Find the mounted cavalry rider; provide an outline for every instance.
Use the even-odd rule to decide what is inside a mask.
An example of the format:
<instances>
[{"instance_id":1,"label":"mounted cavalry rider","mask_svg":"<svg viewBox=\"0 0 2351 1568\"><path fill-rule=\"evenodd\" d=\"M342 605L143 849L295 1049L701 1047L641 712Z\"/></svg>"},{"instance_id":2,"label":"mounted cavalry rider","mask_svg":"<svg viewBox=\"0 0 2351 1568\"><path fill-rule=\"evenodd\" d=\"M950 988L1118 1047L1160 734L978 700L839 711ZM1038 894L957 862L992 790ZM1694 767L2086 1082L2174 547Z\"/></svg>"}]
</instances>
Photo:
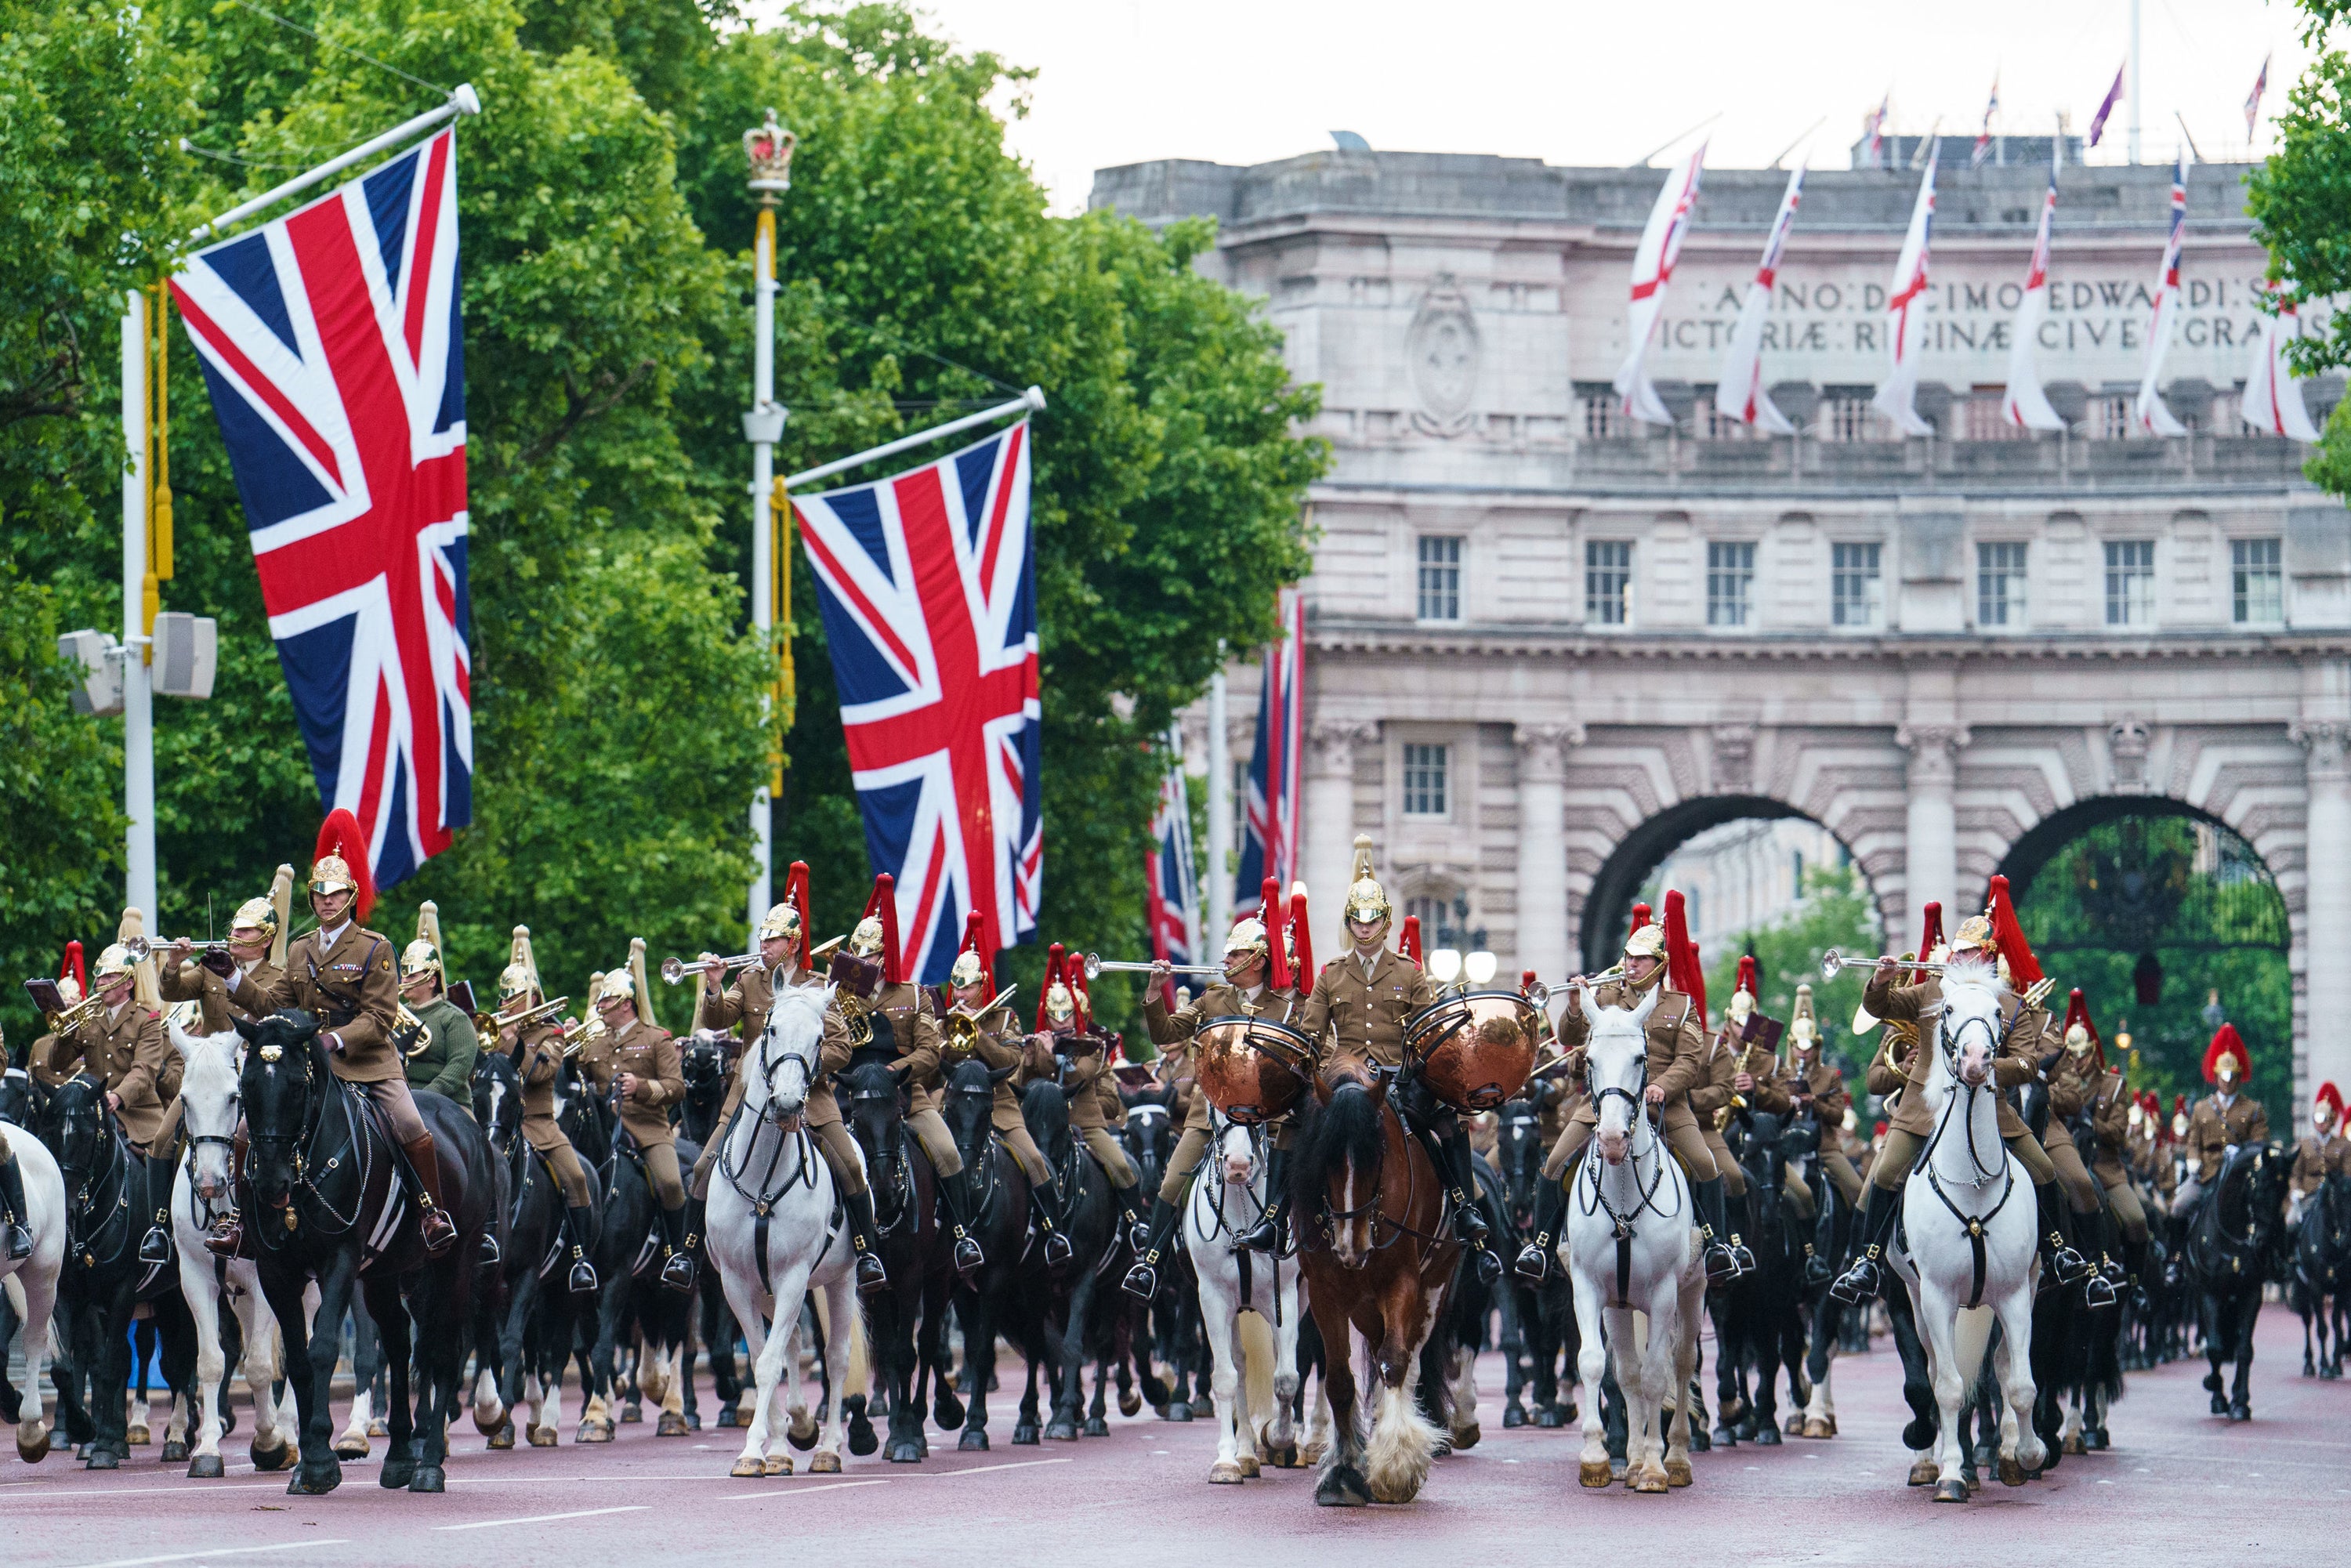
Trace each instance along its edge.
<instances>
[{"instance_id":1,"label":"mounted cavalry rider","mask_svg":"<svg viewBox=\"0 0 2351 1568\"><path fill-rule=\"evenodd\" d=\"M1809 1113L1820 1130L1819 1155L1822 1169L1849 1204L1858 1204L1863 1182L1843 1147L1843 1129L1853 1103L1840 1067L1824 1060L1812 989L1808 983L1798 985L1787 1033L1789 1043L1785 1060L1768 1071L1741 1071L1734 1081L1734 1088L1751 1096L1761 1108L1788 1116ZM1805 1186L1792 1163L1787 1176L1792 1190Z\"/></svg>"},{"instance_id":2,"label":"mounted cavalry rider","mask_svg":"<svg viewBox=\"0 0 2351 1568\"><path fill-rule=\"evenodd\" d=\"M1109 1133L1109 1119L1102 1099L1102 1084L1116 1082L1110 1071L1114 1040L1094 1029L1079 957L1055 944L1050 950L1036 1030L1028 1042L1033 1052L1029 1076L1053 1079L1065 1091L1071 1130L1104 1171L1130 1234L1143 1224L1134 1202L1139 1179L1118 1140Z\"/></svg>"},{"instance_id":3,"label":"mounted cavalry rider","mask_svg":"<svg viewBox=\"0 0 2351 1568\"><path fill-rule=\"evenodd\" d=\"M1200 1028L1211 1019L1249 1013L1291 1022L1301 1006L1297 992L1271 990L1270 927L1260 913L1237 921L1227 936L1222 958L1223 978L1204 988L1188 1004L1170 1011L1174 968L1164 960L1154 965L1144 988L1144 1006L1146 1030L1162 1052L1163 1081L1176 1082L1191 1071L1194 1040ZM1193 1176L1209 1150L1213 1128L1212 1107L1207 1094L1194 1085L1180 1139L1168 1162L1155 1199L1146 1240L1123 1282L1127 1292L1148 1301L1158 1293L1157 1270L1177 1226ZM1267 1190L1275 1196L1287 1193L1286 1157L1295 1136L1292 1118L1284 1115L1275 1125L1267 1172ZM1278 1201L1238 1241L1257 1250L1278 1251L1282 1240Z\"/></svg>"},{"instance_id":4,"label":"mounted cavalry rider","mask_svg":"<svg viewBox=\"0 0 2351 1568\"><path fill-rule=\"evenodd\" d=\"M622 1128L639 1151L647 1182L656 1202L664 1247L659 1282L674 1291L692 1291L696 1270L684 1237L684 1189L681 1178L670 1112L686 1094L681 1054L673 1036L652 1019L643 938L632 938L627 966L606 972L596 992L596 1011L603 1025L611 1086L617 1093Z\"/></svg>"},{"instance_id":5,"label":"mounted cavalry rider","mask_svg":"<svg viewBox=\"0 0 2351 1568\"><path fill-rule=\"evenodd\" d=\"M2265 1106L2242 1090L2251 1071L2250 1054L2232 1023L2222 1022L2209 1046L2203 1066L2205 1079L2214 1086L2213 1092L2198 1101L2189 1115L2183 1138L2189 1171L2172 1201L2174 1215L2189 1214L2205 1186L2216 1180L2230 1146L2267 1141L2269 1134Z\"/></svg>"},{"instance_id":6,"label":"mounted cavalry rider","mask_svg":"<svg viewBox=\"0 0 2351 1568\"><path fill-rule=\"evenodd\" d=\"M141 1158L147 1194L141 1207L154 1220L140 1243L139 1260L152 1266L170 1262L173 1256L167 1211L175 1169L170 1148L161 1142L167 1113L176 1100L178 1057L168 1040L153 976L153 959L135 964L123 942L141 932L140 912L126 910L118 941L101 951L91 977L96 998L102 1004L94 1015L47 1039L40 1077L53 1087L84 1071L99 1082L131 1145Z\"/></svg>"},{"instance_id":7,"label":"mounted cavalry rider","mask_svg":"<svg viewBox=\"0 0 2351 1568\"><path fill-rule=\"evenodd\" d=\"M579 1157L557 1119L555 1088L564 1062L568 1041L560 1020L550 1018L523 1022L524 1014L546 1002L527 925L514 927L509 962L497 981L500 1019L498 1040L514 1062L522 1084L522 1131L526 1139L553 1174L561 1192L565 1212L563 1241L571 1260L566 1285L572 1295L590 1294L598 1289L598 1275L587 1254L597 1235L596 1193Z\"/></svg>"},{"instance_id":8,"label":"mounted cavalry rider","mask_svg":"<svg viewBox=\"0 0 2351 1568\"><path fill-rule=\"evenodd\" d=\"M1343 1058L1391 1069L1402 1067L1406 1020L1440 999L1441 987L1416 960L1384 946L1393 917L1392 902L1374 873L1371 838L1359 834L1355 840L1354 874L1342 913L1350 950L1323 965L1298 1017L1298 1027L1314 1044L1318 1077ZM1415 1076L1400 1076L1391 1101L1446 1179L1455 1236L1470 1252L1481 1279L1489 1283L1499 1277L1502 1266L1488 1246L1488 1229L1479 1207L1470 1143L1458 1113L1436 1100ZM1267 1221L1273 1224L1290 1195L1276 1188Z\"/></svg>"},{"instance_id":9,"label":"mounted cavalry rider","mask_svg":"<svg viewBox=\"0 0 2351 1568\"><path fill-rule=\"evenodd\" d=\"M1730 1150L1723 1134L1736 1112L1736 1102L1751 1093L1756 1068L1776 1063L1776 1057L1749 1043L1750 1025L1771 1024L1757 1012L1758 967L1752 955L1740 956L1733 991L1721 1028L1708 1040L1702 1065L1702 1080L1690 1094L1692 1113L1724 1185L1726 1207L1736 1204L1749 1228L1761 1228L1756 1197L1748 1186L1743 1167ZM1727 1228L1733 1256L1752 1259L1735 1220ZM1794 1189L1801 1212L1810 1213L1810 1195L1800 1181Z\"/></svg>"},{"instance_id":10,"label":"mounted cavalry rider","mask_svg":"<svg viewBox=\"0 0 2351 1568\"><path fill-rule=\"evenodd\" d=\"M2351 1175L2351 1141L2341 1135L2342 1106L2340 1092L2333 1082L2323 1083L2312 1098L2311 1133L2298 1142L2291 1178L2288 1224L2298 1227L2302 1207L2332 1175Z\"/></svg>"},{"instance_id":11,"label":"mounted cavalry rider","mask_svg":"<svg viewBox=\"0 0 2351 1568\"><path fill-rule=\"evenodd\" d=\"M316 1016L333 1076L371 1102L402 1155L404 1186L419 1207L421 1238L427 1253L438 1257L455 1242L457 1231L445 1208L444 1185L432 1135L414 1105L393 1040L399 1003L394 949L388 938L360 925L374 894L368 881L365 841L350 813L338 808L323 825L308 888L317 926L290 944L284 971L266 983L240 969L230 952L207 952L204 966L225 981L228 996L257 1015L295 1008ZM216 1254L234 1255L241 1236L236 1219L227 1217L206 1243Z\"/></svg>"},{"instance_id":12,"label":"mounted cavalry rider","mask_svg":"<svg viewBox=\"0 0 2351 1568\"><path fill-rule=\"evenodd\" d=\"M1899 960L1882 958L1865 991L1864 1008L1880 1019L1914 1025L1917 1036L1909 1047L1896 1105L1864 1196L1857 1259L1830 1287L1834 1299L1848 1305L1876 1294L1881 1283L1879 1262L1900 1210L1901 1189L1936 1132L1936 1120L1925 1099L1930 1051L1940 1050L1941 985L1935 974L1909 986L1899 983ZM2086 1304L2095 1309L2114 1304L2115 1288L2067 1241L2055 1167L2004 1094L1998 1101L1999 1135L2024 1167L2034 1184L2043 1268L2062 1283L2083 1283ZM1986 913L1962 921L1943 961L1948 967L1973 966L2039 984L2039 971L2010 904L2005 877L1995 877ZM1994 1081L2002 1089L2030 1081L2037 1072L2046 1018L2036 998L2003 989ZM1928 904L1928 939L1920 946L1930 954L1940 930L1940 906Z\"/></svg>"},{"instance_id":13,"label":"mounted cavalry rider","mask_svg":"<svg viewBox=\"0 0 2351 1568\"><path fill-rule=\"evenodd\" d=\"M400 962L402 1003L423 1026L424 1039L405 1060L404 1070L410 1088L441 1093L470 1116L472 1113L471 1080L479 1053L479 1040L472 1019L447 998L443 943L436 904L428 900L420 905L416 938L403 950Z\"/></svg>"},{"instance_id":14,"label":"mounted cavalry rider","mask_svg":"<svg viewBox=\"0 0 2351 1568\"><path fill-rule=\"evenodd\" d=\"M2095 1141L2099 1113L2109 1102L2118 1103L2125 1097L2119 1071L2109 1069L2082 990L2074 988L2062 1029L2053 1023L2043 1048L2042 1071L2049 1088L2048 1114L2043 1140L2074 1212L2094 1221L2102 1210L2103 1183L2084 1160L2075 1137L2076 1124L2086 1124ZM2146 1240L2145 1216L2132 1197L2128 1207L2137 1221L2135 1233L2121 1199L2115 1203L2116 1224L2132 1248ZM2119 1279L2118 1266L2108 1260L2101 1260L2111 1279Z\"/></svg>"},{"instance_id":15,"label":"mounted cavalry rider","mask_svg":"<svg viewBox=\"0 0 2351 1568\"><path fill-rule=\"evenodd\" d=\"M1705 1262L1709 1283L1727 1283L1754 1268L1751 1253L1726 1243L1725 1185L1690 1105L1690 1091L1701 1083L1708 1041L1694 996L1672 983L1702 987L1696 951L1686 935L1681 894L1669 892L1665 926L1642 921L1629 934L1619 967L1623 977L1604 980L1593 993L1596 1006L1631 1009L1652 989L1660 993L1647 1019L1645 1105L1690 1179L1705 1239ZM1598 1114L1589 1096L1583 1099L1545 1160L1532 1239L1520 1253L1513 1266L1520 1277L1540 1283L1550 1270L1575 1164L1598 1126ZM1591 1020L1581 1006L1582 977L1570 982L1569 1001L1560 1030L1571 1081L1583 1078Z\"/></svg>"},{"instance_id":16,"label":"mounted cavalry rider","mask_svg":"<svg viewBox=\"0 0 2351 1568\"><path fill-rule=\"evenodd\" d=\"M28 1225L29 1212L20 1167L5 1134L0 1134L0 1253L12 1262L30 1257L34 1243ZM59 1011L68 1010L84 1001L84 957L79 940L68 941L57 984ZM24 1071L47 1086L55 1087L47 1064L59 1038L53 1019L50 1032L37 1037L26 1055ZM5 1057L6 1070L11 1076L21 1071L13 1057Z\"/></svg>"},{"instance_id":17,"label":"mounted cavalry rider","mask_svg":"<svg viewBox=\"0 0 2351 1568\"><path fill-rule=\"evenodd\" d=\"M989 1124L995 1139L1009 1151L1029 1185L1032 1214L1043 1239L1045 1261L1050 1268L1067 1263L1073 1250L1060 1219L1066 1205L1051 1168L1029 1131L1021 1112L1021 1071L1031 1057L1013 1010L995 989L991 959L984 951L985 915L976 910L967 915L966 942L949 973L951 1008L941 1045L943 1071L950 1071L967 1057L1005 1076L996 1079ZM967 1276L986 1265L985 1252L962 1213L962 1194L942 1182L940 1188L953 1238L952 1259L958 1272Z\"/></svg>"}]
</instances>

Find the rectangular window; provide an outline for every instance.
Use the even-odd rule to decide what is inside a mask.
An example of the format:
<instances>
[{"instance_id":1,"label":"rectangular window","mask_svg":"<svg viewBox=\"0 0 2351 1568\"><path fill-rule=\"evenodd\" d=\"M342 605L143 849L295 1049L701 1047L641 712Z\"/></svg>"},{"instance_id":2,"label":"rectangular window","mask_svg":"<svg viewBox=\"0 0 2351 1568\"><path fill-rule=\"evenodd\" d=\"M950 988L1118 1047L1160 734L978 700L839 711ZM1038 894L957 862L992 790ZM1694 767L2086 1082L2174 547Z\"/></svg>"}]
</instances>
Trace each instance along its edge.
<instances>
[{"instance_id":1,"label":"rectangular window","mask_svg":"<svg viewBox=\"0 0 2351 1568\"><path fill-rule=\"evenodd\" d=\"M2104 545L2105 568L2105 624L2144 626L2153 624L2155 602L2155 546L2152 540L2109 541Z\"/></svg>"},{"instance_id":2,"label":"rectangular window","mask_svg":"<svg viewBox=\"0 0 2351 1568\"><path fill-rule=\"evenodd\" d=\"M1708 546L1708 624L1715 626L1739 627L1748 624L1755 552L1755 544L1710 542Z\"/></svg>"},{"instance_id":3,"label":"rectangular window","mask_svg":"<svg viewBox=\"0 0 2351 1568\"><path fill-rule=\"evenodd\" d=\"M1966 402L1964 426L1967 439L1972 442L2008 441L2023 438L2028 433L2009 422L2004 415L2005 388L1991 386L1975 386Z\"/></svg>"},{"instance_id":4,"label":"rectangular window","mask_svg":"<svg viewBox=\"0 0 2351 1568\"><path fill-rule=\"evenodd\" d=\"M2236 539L2231 543L2232 579L2232 618L2235 623L2277 625L2283 622L2281 541L2278 538Z\"/></svg>"},{"instance_id":5,"label":"rectangular window","mask_svg":"<svg viewBox=\"0 0 2351 1568\"><path fill-rule=\"evenodd\" d=\"M1447 746L1440 744L1406 743L1403 748L1404 814L1417 817L1444 817L1448 815L1447 790Z\"/></svg>"},{"instance_id":6,"label":"rectangular window","mask_svg":"<svg viewBox=\"0 0 2351 1568\"><path fill-rule=\"evenodd\" d=\"M2024 623L2026 544L2022 542L1979 543L1978 549L1978 601L1977 622L1979 627L2021 626Z\"/></svg>"},{"instance_id":7,"label":"rectangular window","mask_svg":"<svg viewBox=\"0 0 2351 1568\"><path fill-rule=\"evenodd\" d=\"M2089 411L2091 434L2095 440L2119 440L2130 438L2134 433L2135 395L2126 393L2101 394L2091 399Z\"/></svg>"},{"instance_id":8,"label":"rectangular window","mask_svg":"<svg viewBox=\"0 0 2351 1568\"><path fill-rule=\"evenodd\" d=\"M1716 402L1716 386L1701 385L1695 389L1698 408L1697 425L1701 434L1709 441L1736 441L1750 439L1759 434L1743 421L1719 411Z\"/></svg>"},{"instance_id":9,"label":"rectangular window","mask_svg":"<svg viewBox=\"0 0 2351 1568\"><path fill-rule=\"evenodd\" d=\"M1848 444L1880 440L1886 434L1880 418L1872 407L1870 391L1832 391L1821 400L1820 438L1823 443Z\"/></svg>"},{"instance_id":10,"label":"rectangular window","mask_svg":"<svg viewBox=\"0 0 2351 1568\"><path fill-rule=\"evenodd\" d=\"M1461 539L1457 537L1421 536L1417 541L1418 556L1417 618L1422 621L1457 621L1460 619L1459 593Z\"/></svg>"},{"instance_id":11,"label":"rectangular window","mask_svg":"<svg viewBox=\"0 0 2351 1568\"><path fill-rule=\"evenodd\" d=\"M1882 599L1881 545L1876 543L1855 544L1833 543L1833 622L1839 627L1870 628L1879 625Z\"/></svg>"},{"instance_id":12,"label":"rectangular window","mask_svg":"<svg viewBox=\"0 0 2351 1568\"><path fill-rule=\"evenodd\" d=\"M1584 393L1581 399L1583 409L1583 434L1586 440L1603 440L1621 438L1632 434L1630 419L1623 413L1620 398L1613 392Z\"/></svg>"},{"instance_id":13,"label":"rectangular window","mask_svg":"<svg viewBox=\"0 0 2351 1568\"><path fill-rule=\"evenodd\" d=\"M1589 541L1586 547L1586 620L1588 624L1617 626L1629 624L1632 592L1632 568L1633 544L1629 541Z\"/></svg>"}]
</instances>

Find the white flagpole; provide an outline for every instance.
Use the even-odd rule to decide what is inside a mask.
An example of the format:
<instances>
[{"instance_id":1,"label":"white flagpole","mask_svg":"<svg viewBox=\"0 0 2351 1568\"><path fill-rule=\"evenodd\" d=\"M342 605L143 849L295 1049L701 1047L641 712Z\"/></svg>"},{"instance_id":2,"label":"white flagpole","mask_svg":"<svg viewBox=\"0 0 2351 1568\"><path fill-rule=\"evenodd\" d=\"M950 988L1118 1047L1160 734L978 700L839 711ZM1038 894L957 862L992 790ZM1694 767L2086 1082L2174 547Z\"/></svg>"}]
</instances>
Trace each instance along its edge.
<instances>
[{"instance_id":1,"label":"white flagpole","mask_svg":"<svg viewBox=\"0 0 2351 1568\"><path fill-rule=\"evenodd\" d=\"M448 120L481 112L481 103L470 84L460 84L443 105L415 117L366 142L237 205L193 231L192 237L200 241L223 232L230 225L281 200L317 184L377 153Z\"/></svg>"},{"instance_id":2,"label":"white flagpole","mask_svg":"<svg viewBox=\"0 0 2351 1568\"><path fill-rule=\"evenodd\" d=\"M126 310L121 319L121 417L130 461L123 475L122 530L123 630L121 643L124 729L124 807L126 818L126 904L145 913L151 930L157 930L152 686L144 610L147 556L148 414L146 298L135 288L126 295Z\"/></svg>"},{"instance_id":3,"label":"white flagpole","mask_svg":"<svg viewBox=\"0 0 2351 1568\"><path fill-rule=\"evenodd\" d=\"M816 466L787 477L786 487L797 491L805 485L1012 413L1042 411L1046 405L1045 393L1032 385L1019 398Z\"/></svg>"},{"instance_id":4,"label":"white flagpole","mask_svg":"<svg viewBox=\"0 0 2351 1568\"><path fill-rule=\"evenodd\" d=\"M1209 685L1207 721L1207 830L1209 841L1205 859L1208 935L1220 945L1231 926L1233 889L1226 857L1233 834L1230 759L1228 734L1228 704L1223 647L1220 643L1218 664Z\"/></svg>"}]
</instances>

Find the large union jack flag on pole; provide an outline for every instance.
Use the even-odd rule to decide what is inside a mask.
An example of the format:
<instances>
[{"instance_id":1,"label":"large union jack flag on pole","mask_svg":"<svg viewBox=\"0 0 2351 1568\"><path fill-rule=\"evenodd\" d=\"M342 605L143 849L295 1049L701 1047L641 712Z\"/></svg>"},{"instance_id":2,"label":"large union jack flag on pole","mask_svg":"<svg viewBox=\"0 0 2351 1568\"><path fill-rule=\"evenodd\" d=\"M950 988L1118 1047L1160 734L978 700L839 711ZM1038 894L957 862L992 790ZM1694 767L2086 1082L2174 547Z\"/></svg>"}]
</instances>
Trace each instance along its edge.
<instances>
[{"instance_id":1,"label":"large union jack flag on pole","mask_svg":"<svg viewBox=\"0 0 2351 1568\"><path fill-rule=\"evenodd\" d=\"M1152 844L1145 853L1147 920L1155 958L1181 963L1199 962L1199 899L1190 827L1190 799L1178 728L1169 731L1171 762L1162 780L1159 804L1152 830Z\"/></svg>"},{"instance_id":2,"label":"large union jack flag on pole","mask_svg":"<svg viewBox=\"0 0 2351 1568\"><path fill-rule=\"evenodd\" d=\"M946 980L973 910L986 924L985 952L1024 942L1036 931L1041 886L1040 711L1030 508L1030 432L1026 421L945 459L886 480L793 498L819 596L872 870L894 875L903 973L927 984Z\"/></svg>"},{"instance_id":3,"label":"large union jack flag on pole","mask_svg":"<svg viewBox=\"0 0 2351 1568\"><path fill-rule=\"evenodd\" d=\"M245 511L267 613L324 809L350 809L366 833L376 885L399 883L469 821L473 768L466 553L468 524L454 131L447 131L270 225L198 252L172 286L202 364Z\"/></svg>"},{"instance_id":4,"label":"large union jack flag on pole","mask_svg":"<svg viewBox=\"0 0 2351 1568\"><path fill-rule=\"evenodd\" d=\"M1280 626L1276 641L1266 647L1256 736L1249 777L1246 821L1233 907L1246 908L1262 895L1262 881L1270 876L1286 887L1298 878L1299 823L1301 774L1304 608L1301 591L1293 588L1280 590L1278 604Z\"/></svg>"}]
</instances>

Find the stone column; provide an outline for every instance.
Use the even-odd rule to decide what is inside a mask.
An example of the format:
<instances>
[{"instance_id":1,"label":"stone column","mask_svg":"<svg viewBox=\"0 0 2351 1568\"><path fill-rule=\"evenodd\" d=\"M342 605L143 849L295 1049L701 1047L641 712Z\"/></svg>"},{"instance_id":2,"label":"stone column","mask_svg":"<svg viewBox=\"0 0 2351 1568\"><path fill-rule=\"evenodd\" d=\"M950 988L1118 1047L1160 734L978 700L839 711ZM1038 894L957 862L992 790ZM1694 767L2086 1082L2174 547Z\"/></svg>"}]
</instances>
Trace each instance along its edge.
<instances>
[{"instance_id":1,"label":"stone column","mask_svg":"<svg viewBox=\"0 0 2351 1568\"><path fill-rule=\"evenodd\" d=\"M2307 807L2306 897L2304 925L2306 989L2304 1009L2307 1056L2304 1078L2296 1085L2298 1105L2304 1086L2341 1079L2351 1071L2351 1045L2339 1026L2351 1009L2351 881L2345 873L2351 869L2351 763L2346 763L2346 743L2351 743L2351 726L2337 720L2304 720L2294 725L2289 733L2306 751Z\"/></svg>"},{"instance_id":2,"label":"stone column","mask_svg":"<svg viewBox=\"0 0 2351 1568\"><path fill-rule=\"evenodd\" d=\"M1962 913L1957 906L1956 821L1954 798L1957 751L1968 744L1970 735L1964 725L1931 723L1904 726L1896 730L1896 742L1910 753L1906 779L1908 798L1906 840L1906 888L1908 905L1903 924L1887 936L1891 949L1899 952L1915 938L1924 904L1931 900L1943 904L1946 933L1954 929Z\"/></svg>"},{"instance_id":3,"label":"stone column","mask_svg":"<svg viewBox=\"0 0 2351 1568\"><path fill-rule=\"evenodd\" d=\"M1514 744L1517 751L1520 813L1517 871L1518 934L1514 958L1504 974L1510 978L1518 969L1532 968L1553 984L1580 967L1568 955L1565 862L1564 790L1567 748L1583 743L1583 727L1573 724L1521 724L1515 727Z\"/></svg>"},{"instance_id":4,"label":"stone column","mask_svg":"<svg viewBox=\"0 0 2351 1568\"><path fill-rule=\"evenodd\" d=\"M1301 851L1301 874L1308 887L1312 946L1318 959L1327 959L1342 951L1341 912L1351 874L1355 830L1353 789L1356 750L1378 741L1378 726L1364 721L1317 721L1309 729Z\"/></svg>"}]
</instances>

